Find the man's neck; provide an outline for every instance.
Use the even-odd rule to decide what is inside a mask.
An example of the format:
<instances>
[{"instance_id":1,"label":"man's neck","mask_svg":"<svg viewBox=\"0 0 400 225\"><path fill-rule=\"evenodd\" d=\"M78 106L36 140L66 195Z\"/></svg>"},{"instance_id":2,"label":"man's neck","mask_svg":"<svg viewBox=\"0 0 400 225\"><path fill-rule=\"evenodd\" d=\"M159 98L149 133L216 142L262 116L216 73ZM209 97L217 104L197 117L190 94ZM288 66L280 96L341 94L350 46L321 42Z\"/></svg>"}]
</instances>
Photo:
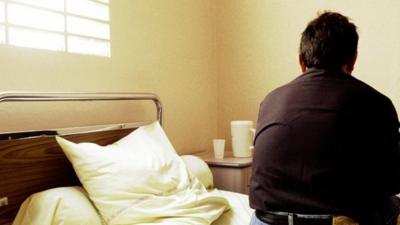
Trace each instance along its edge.
<instances>
[{"instance_id":1,"label":"man's neck","mask_svg":"<svg viewBox=\"0 0 400 225\"><path fill-rule=\"evenodd\" d=\"M334 69L324 68L310 67L312 68L307 67L303 69L305 70L302 70L303 73L309 71L311 69L320 69L335 70L346 74L351 75L351 74L353 70L353 68L350 69L348 66L345 65L343 66L339 69Z\"/></svg>"}]
</instances>

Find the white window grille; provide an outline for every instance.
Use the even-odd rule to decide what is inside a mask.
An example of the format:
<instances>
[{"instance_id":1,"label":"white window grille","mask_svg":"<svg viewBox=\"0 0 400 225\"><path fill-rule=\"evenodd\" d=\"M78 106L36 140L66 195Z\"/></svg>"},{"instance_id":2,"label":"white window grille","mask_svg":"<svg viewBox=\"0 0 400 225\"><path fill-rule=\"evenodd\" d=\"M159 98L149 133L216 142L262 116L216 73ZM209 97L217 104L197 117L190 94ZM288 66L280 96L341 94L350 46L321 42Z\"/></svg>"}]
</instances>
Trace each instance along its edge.
<instances>
[{"instance_id":1,"label":"white window grille","mask_svg":"<svg viewBox=\"0 0 400 225\"><path fill-rule=\"evenodd\" d=\"M5 44L5 29L4 25L0 25L0 44Z\"/></svg>"},{"instance_id":2,"label":"white window grille","mask_svg":"<svg viewBox=\"0 0 400 225\"><path fill-rule=\"evenodd\" d=\"M43 49L109 57L111 56L109 14L109 0L0 0L0 44L5 44L23 47Z\"/></svg>"}]
</instances>

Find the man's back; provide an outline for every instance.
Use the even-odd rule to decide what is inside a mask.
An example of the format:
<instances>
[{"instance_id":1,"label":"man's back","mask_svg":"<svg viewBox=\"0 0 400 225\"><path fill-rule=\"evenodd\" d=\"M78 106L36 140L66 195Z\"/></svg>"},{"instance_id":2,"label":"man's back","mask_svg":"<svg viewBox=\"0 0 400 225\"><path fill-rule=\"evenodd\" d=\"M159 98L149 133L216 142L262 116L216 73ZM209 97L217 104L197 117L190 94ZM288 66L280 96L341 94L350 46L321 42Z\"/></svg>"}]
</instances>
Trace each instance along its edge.
<instances>
[{"instance_id":1,"label":"man's back","mask_svg":"<svg viewBox=\"0 0 400 225\"><path fill-rule=\"evenodd\" d=\"M325 213L334 214L338 213L357 217L381 206L391 196L400 192L400 168L398 118L390 100L364 83L345 73L318 69L309 69L304 74L288 84L270 93L261 105L255 142L255 153L253 163L253 173L250 186L250 202L253 209L305 213Z\"/></svg>"}]
</instances>

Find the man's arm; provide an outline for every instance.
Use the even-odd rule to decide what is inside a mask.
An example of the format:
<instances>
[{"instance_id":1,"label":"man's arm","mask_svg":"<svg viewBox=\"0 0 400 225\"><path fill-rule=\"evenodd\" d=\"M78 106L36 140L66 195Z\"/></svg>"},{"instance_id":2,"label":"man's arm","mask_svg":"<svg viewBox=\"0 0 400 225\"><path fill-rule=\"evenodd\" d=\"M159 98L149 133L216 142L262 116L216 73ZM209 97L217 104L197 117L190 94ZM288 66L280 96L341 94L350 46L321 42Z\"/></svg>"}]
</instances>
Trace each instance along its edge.
<instances>
[{"instance_id":1,"label":"man's arm","mask_svg":"<svg viewBox=\"0 0 400 225\"><path fill-rule=\"evenodd\" d=\"M379 176L381 177L381 184L379 185L382 191L385 196L391 196L400 193L400 135L399 131L400 127L398 117L395 109L389 98L385 98L384 105L381 109L383 114L378 119L378 137L381 142L382 147L380 149L380 155L381 162L379 162L381 169L379 172Z\"/></svg>"}]
</instances>

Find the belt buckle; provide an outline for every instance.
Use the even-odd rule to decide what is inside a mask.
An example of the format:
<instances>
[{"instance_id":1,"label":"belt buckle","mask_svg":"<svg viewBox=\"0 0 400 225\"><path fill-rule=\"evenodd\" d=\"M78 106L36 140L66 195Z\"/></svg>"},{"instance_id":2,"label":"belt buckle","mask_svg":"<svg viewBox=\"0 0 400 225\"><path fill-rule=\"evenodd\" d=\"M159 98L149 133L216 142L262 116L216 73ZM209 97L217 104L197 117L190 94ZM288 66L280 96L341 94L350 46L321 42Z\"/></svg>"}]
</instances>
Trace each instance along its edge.
<instances>
[{"instance_id":1,"label":"belt buckle","mask_svg":"<svg viewBox=\"0 0 400 225\"><path fill-rule=\"evenodd\" d=\"M294 225L294 214L292 213L288 213L288 225Z\"/></svg>"}]
</instances>

